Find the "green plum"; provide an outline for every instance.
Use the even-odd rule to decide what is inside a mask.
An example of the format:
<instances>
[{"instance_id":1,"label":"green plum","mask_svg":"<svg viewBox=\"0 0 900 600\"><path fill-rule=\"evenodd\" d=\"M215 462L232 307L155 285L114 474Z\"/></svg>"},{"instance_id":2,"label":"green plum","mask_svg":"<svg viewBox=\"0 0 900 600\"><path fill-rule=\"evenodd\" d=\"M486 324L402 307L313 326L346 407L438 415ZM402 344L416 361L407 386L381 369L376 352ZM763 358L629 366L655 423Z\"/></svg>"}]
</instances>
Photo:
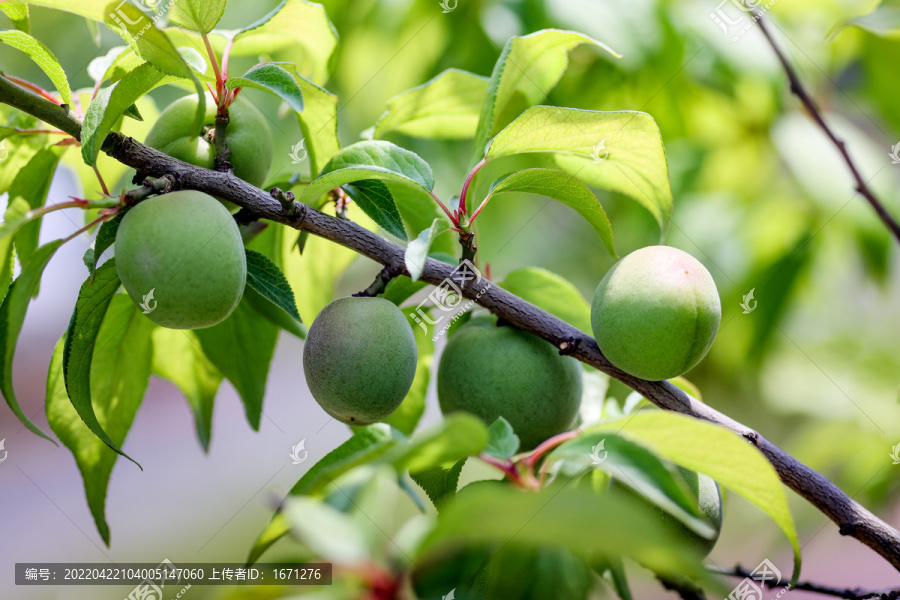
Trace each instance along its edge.
<instances>
[{"instance_id":1,"label":"green plum","mask_svg":"<svg viewBox=\"0 0 900 600\"><path fill-rule=\"evenodd\" d=\"M664 521L672 525L683 534L684 538L704 559L712 551L719 537L723 522L723 504L721 490L715 480L704 474L680 467L676 470L690 492L693 500L697 502L701 518L711 526L714 531L713 537L709 538L702 537L687 527L673 516L656 507L660 517ZM610 482L610 492L614 494L622 494L641 502L650 504L649 499L622 483L617 479L613 478Z\"/></svg>"},{"instance_id":2,"label":"green plum","mask_svg":"<svg viewBox=\"0 0 900 600\"><path fill-rule=\"evenodd\" d=\"M234 175L256 187L261 187L264 183L272 162L272 138L265 116L251 103L241 96L229 106L229 123L227 127L227 145L231 153L229 159L234 167ZM210 135L192 136L199 96L193 95L184 97L171 104L161 114L145 140L145 144L184 162L210 169L215 167L215 149ZM204 132L215 127L216 104L207 97L204 123Z\"/></svg>"},{"instance_id":3,"label":"green plum","mask_svg":"<svg viewBox=\"0 0 900 600\"><path fill-rule=\"evenodd\" d=\"M633 376L654 381L677 377L694 367L706 354L714 341L721 318L721 304L714 280L705 267L688 253L666 246L650 246L635 251L623 258L612 267L600 283L593 298L591 316L593 333L600 349L613 365Z\"/></svg>"},{"instance_id":4,"label":"green plum","mask_svg":"<svg viewBox=\"0 0 900 600\"><path fill-rule=\"evenodd\" d=\"M153 322L166 327L176 329L193 329L209 327L226 319L240 303L246 282L246 255L238 227L228 210L213 197L196 191L178 191L142 201L126 213L118 229L115 245L115 257L118 274L129 296Z\"/></svg>"},{"instance_id":5,"label":"green plum","mask_svg":"<svg viewBox=\"0 0 900 600\"><path fill-rule=\"evenodd\" d=\"M304 373L311 393L322 408L335 419L353 426L366 425L383 420L399 406L410 389L416 372L417 352L414 334L409 323L397 306L383 298L371 297L345 297L331 302L318 315L309 329L303 353Z\"/></svg>"},{"instance_id":6,"label":"green plum","mask_svg":"<svg viewBox=\"0 0 900 600\"><path fill-rule=\"evenodd\" d=\"M508 421L521 440L521 450L531 449L548 438L564 431L572 426L579 409L582 391L582 373L579 363L571 357L561 356L552 345L531 334L509 326L484 327L481 321L462 326L448 341L439 362L437 388L440 407L444 415L457 411L467 411L490 424L502 415Z\"/></svg>"}]
</instances>

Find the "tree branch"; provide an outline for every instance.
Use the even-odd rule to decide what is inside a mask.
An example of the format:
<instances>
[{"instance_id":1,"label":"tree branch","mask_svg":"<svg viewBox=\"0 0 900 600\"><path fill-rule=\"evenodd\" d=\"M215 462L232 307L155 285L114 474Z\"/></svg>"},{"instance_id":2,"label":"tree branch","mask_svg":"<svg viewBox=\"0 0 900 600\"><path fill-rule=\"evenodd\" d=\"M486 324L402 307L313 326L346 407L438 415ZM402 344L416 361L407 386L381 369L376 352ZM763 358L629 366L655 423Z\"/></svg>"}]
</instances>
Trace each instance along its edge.
<instances>
[{"instance_id":1,"label":"tree branch","mask_svg":"<svg viewBox=\"0 0 900 600\"><path fill-rule=\"evenodd\" d=\"M486 280L465 285L463 294L515 326L543 338L572 356L623 382L661 408L687 415L726 427L755 445L770 461L784 483L812 504L839 526L840 534L854 537L874 550L900 571L900 533L849 497L827 478L799 461L753 430L689 396L668 381L652 382L638 379L614 367L602 354L593 338L572 326ZM330 217L302 203L296 203L293 215L283 208L280 202L267 193L239 179L229 172L223 173L192 166L145 146L114 131L104 141L103 150L113 158L150 177L174 176L176 188L198 190L233 202L252 214L335 242L386 266L393 266L408 276L404 263L404 248L349 221ZM0 102L22 110L80 139L81 123L76 115L0 77ZM421 278L424 282L436 285L451 277L458 268L433 259L427 259Z\"/></svg>"},{"instance_id":2,"label":"tree branch","mask_svg":"<svg viewBox=\"0 0 900 600\"><path fill-rule=\"evenodd\" d=\"M856 165L850 156L844 141L838 137L824 119L815 101L802 84L795 70L789 62L780 47L776 43L767 26L762 15L757 9L752 9L761 30L777 56L789 80L791 92L797 96L813 120L826 135L838 150L849 169L856 183L856 191L868 201L879 217L897 240L900 244L900 225L875 195L863 178Z\"/></svg>"},{"instance_id":3,"label":"tree branch","mask_svg":"<svg viewBox=\"0 0 900 600\"><path fill-rule=\"evenodd\" d=\"M887 588L875 590L867 590L860 588L840 588L808 582L798 582L797 584L790 586L790 590L806 591L827 596L842 598L849 600L900 600L900 588ZM728 570L721 570L711 569L712 573L729 577L744 578L753 578L754 573L738 565ZM759 583L763 583L768 589L782 588L787 587L778 582L768 579L763 582L753 579Z\"/></svg>"}]
</instances>

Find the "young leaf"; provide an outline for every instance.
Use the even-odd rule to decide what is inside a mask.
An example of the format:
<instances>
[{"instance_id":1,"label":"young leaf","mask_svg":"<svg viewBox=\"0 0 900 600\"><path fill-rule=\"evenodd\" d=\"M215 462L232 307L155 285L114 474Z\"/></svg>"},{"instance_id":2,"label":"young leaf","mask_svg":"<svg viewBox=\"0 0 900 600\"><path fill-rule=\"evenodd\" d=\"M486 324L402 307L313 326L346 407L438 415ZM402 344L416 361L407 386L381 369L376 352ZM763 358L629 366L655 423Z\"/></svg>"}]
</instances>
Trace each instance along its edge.
<instances>
[{"instance_id":1,"label":"young leaf","mask_svg":"<svg viewBox=\"0 0 900 600\"><path fill-rule=\"evenodd\" d=\"M682 484L677 480L673 471L657 456L643 446L613 433L602 432L582 435L557 447L546 459L550 463L560 460L565 461L567 467L602 470L677 519L701 537L711 537L715 533L709 524L700 519L696 503L688 495Z\"/></svg>"},{"instance_id":2,"label":"young leaf","mask_svg":"<svg viewBox=\"0 0 900 600\"><path fill-rule=\"evenodd\" d=\"M389 427L382 424L377 424L355 429L352 437L330 452L306 472L290 491L290 496L310 495L318 493L337 477L355 467L378 460L383 454L395 445L398 441ZM247 562L253 563L273 544L290 530L281 514L276 514L273 519L254 544Z\"/></svg>"},{"instance_id":3,"label":"young leaf","mask_svg":"<svg viewBox=\"0 0 900 600\"><path fill-rule=\"evenodd\" d=\"M223 376L205 355L194 332L157 327L153 332L153 373L174 383L185 396L193 412L197 436L204 451L208 452L211 438L212 415L215 397Z\"/></svg>"},{"instance_id":4,"label":"young leaf","mask_svg":"<svg viewBox=\"0 0 900 600\"><path fill-rule=\"evenodd\" d=\"M412 434L419 422L424 412L428 387L430 379L430 371L434 353L434 343L431 337L432 333L430 329L419 327L406 315L414 334L417 352L417 359L416 370L413 382L406 396L399 406L383 421L408 436Z\"/></svg>"},{"instance_id":5,"label":"young leaf","mask_svg":"<svg viewBox=\"0 0 900 600\"><path fill-rule=\"evenodd\" d=\"M385 458L400 472L406 470L417 471L454 462L470 456L476 456L484 449L488 441L487 429L481 420L467 413L456 413L446 417L441 423L417 434L408 445L395 448L391 455Z\"/></svg>"},{"instance_id":6,"label":"young leaf","mask_svg":"<svg viewBox=\"0 0 900 600\"><path fill-rule=\"evenodd\" d=\"M468 458L464 458L449 466L441 466L410 472L410 477L423 489L436 508L444 501L452 499L456 494L461 471Z\"/></svg>"},{"instance_id":7,"label":"young leaf","mask_svg":"<svg viewBox=\"0 0 900 600\"><path fill-rule=\"evenodd\" d=\"M417 281L421 275L431 247L436 238L445 232L449 230L449 225L446 219L442 218L435 218L430 227L419 234L416 239L411 241L408 245L405 252L404 259L406 267L410 274L411 281Z\"/></svg>"},{"instance_id":8,"label":"young leaf","mask_svg":"<svg viewBox=\"0 0 900 600\"><path fill-rule=\"evenodd\" d=\"M268 92L284 100L292 110L298 113L302 112L304 107L302 92L294 76L279 65L270 63L256 66L249 70L242 77L229 78L228 87L233 90L239 88L248 87Z\"/></svg>"},{"instance_id":9,"label":"young leaf","mask_svg":"<svg viewBox=\"0 0 900 600\"><path fill-rule=\"evenodd\" d=\"M129 73L118 82L100 91L88 107L84 120L81 138L82 144L81 151L85 164L94 165L104 141L114 125L136 100L160 84L173 80L148 62Z\"/></svg>"},{"instance_id":10,"label":"young leaf","mask_svg":"<svg viewBox=\"0 0 900 600\"><path fill-rule=\"evenodd\" d=\"M38 286L45 267L63 241L58 240L38 248L29 261L23 267L19 276L11 285L0 307L0 390L11 410L29 430L53 442L53 440L28 419L19 405L13 389L12 374L13 360L18 339L22 327L29 302Z\"/></svg>"},{"instance_id":11,"label":"young leaf","mask_svg":"<svg viewBox=\"0 0 900 600\"><path fill-rule=\"evenodd\" d=\"M353 182L342 186L347 193L366 214L377 224L390 234L403 240L407 239L401 216L390 191L384 183L374 179Z\"/></svg>"},{"instance_id":12,"label":"young leaf","mask_svg":"<svg viewBox=\"0 0 900 600\"><path fill-rule=\"evenodd\" d=\"M247 301L242 299L237 308L226 320L212 327L194 330L207 357L232 384L241 396L248 421L254 430L259 430L263 402L269 369L277 340L278 328L253 310Z\"/></svg>"},{"instance_id":13,"label":"young leaf","mask_svg":"<svg viewBox=\"0 0 900 600\"><path fill-rule=\"evenodd\" d=\"M519 448L520 444L519 438L514 432L510 424L503 417L499 417L492 423L488 429L488 441L484 452L489 455L501 459L508 459L515 455Z\"/></svg>"},{"instance_id":14,"label":"young leaf","mask_svg":"<svg viewBox=\"0 0 900 600\"><path fill-rule=\"evenodd\" d=\"M76 3L71 0L28 0L27 4L42 6L68 12L97 21L103 22L107 14L108 0L78 0Z\"/></svg>"},{"instance_id":15,"label":"young leaf","mask_svg":"<svg viewBox=\"0 0 900 600\"><path fill-rule=\"evenodd\" d=\"M305 328L302 324L299 313L296 306L294 294L287 279L275 263L263 254L252 250L247 250L247 285L252 294L248 296L245 290L245 295L256 310L275 324L290 331L301 338L305 338ZM273 312L280 312L282 317L276 317Z\"/></svg>"},{"instance_id":16,"label":"young leaf","mask_svg":"<svg viewBox=\"0 0 900 600\"><path fill-rule=\"evenodd\" d=\"M304 191L300 200L311 205L322 195L335 187L364 180L374 179L401 182L417 186L427 191L433 190L434 180L430 166L416 154L385 141L362 141L347 147L337 153L325 166L319 176Z\"/></svg>"},{"instance_id":17,"label":"young leaf","mask_svg":"<svg viewBox=\"0 0 900 600\"><path fill-rule=\"evenodd\" d=\"M0 41L27 54L51 80L61 96L63 103L72 106L73 102L71 89L64 71L53 53L42 43L24 31L14 30L0 31Z\"/></svg>"},{"instance_id":18,"label":"young leaf","mask_svg":"<svg viewBox=\"0 0 900 600\"><path fill-rule=\"evenodd\" d=\"M65 380L65 387L74 409L90 430L113 450L140 466L137 462L120 450L118 446L103 428L96 415L92 401L92 383L93 361L98 340L98 335L112 299L120 285L115 260L111 259L95 272L93 282L90 278L82 284L66 335L63 353L63 373Z\"/></svg>"},{"instance_id":19,"label":"young leaf","mask_svg":"<svg viewBox=\"0 0 900 600\"><path fill-rule=\"evenodd\" d=\"M799 543L789 507L776 471L760 451L739 436L722 427L677 414L663 411L640 411L622 422L605 423L589 428L586 433L614 432L638 440L656 454L681 466L710 476L723 486L735 491L767 513L783 531L794 548L795 558L794 580L799 570L801 560Z\"/></svg>"},{"instance_id":20,"label":"young leaf","mask_svg":"<svg viewBox=\"0 0 900 600\"><path fill-rule=\"evenodd\" d=\"M524 110L542 101L558 82L567 68L569 51L576 46L585 43L595 45L615 56L620 56L602 43L577 32L554 30L543 30L521 37L513 37L506 44L494 68L482 107L475 137L473 163L479 161L485 154L487 142Z\"/></svg>"},{"instance_id":21,"label":"young leaf","mask_svg":"<svg viewBox=\"0 0 900 600\"><path fill-rule=\"evenodd\" d=\"M144 317L130 299L124 294L113 297L99 332L93 358L93 372L90 379L91 400L97 411L99 425L115 446L119 447L123 444L144 396L151 372L153 323ZM110 534L105 515L107 488L117 455L87 427L66 394L63 370L65 344L61 340L51 361L47 384L47 417L52 429L66 447L72 451L82 475L89 507L99 532L105 543L109 546Z\"/></svg>"},{"instance_id":22,"label":"young leaf","mask_svg":"<svg viewBox=\"0 0 900 600\"><path fill-rule=\"evenodd\" d=\"M576 177L559 170L539 168L521 170L503 177L492 183L485 202L489 201L495 195L503 193L518 192L540 194L559 201L571 207L589 222L600 237L612 258L617 258L613 242L613 234L610 222L598 199L586 184Z\"/></svg>"},{"instance_id":23,"label":"young leaf","mask_svg":"<svg viewBox=\"0 0 900 600\"><path fill-rule=\"evenodd\" d=\"M150 18L135 6L127 2L112 2L106 8L104 20L108 26L119 33L138 55L164 73L173 76L191 80L197 91L199 99L195 123L195 131L199 133L206 110L205 103L205 92L200 82L166 34L158 29Z\"/></svg>"},{"instance_id":24,"label":"young leaf","mask_svg":"<svg viewBox=\"0 0 900 600\"><path fill-rule=\"evenodd\" d=\"M588 334L592 334L591 319L591 307L574 285L556 274L541 268L529 267L512 271L498 285L510 292L547 311Z\"/></svg>"},{"instance_id":25,"label":"young leaf","mask_svg":"<svg viewBox=\"0 0 900 600\"><path fill-rule=\"evenodd\" d=\"M176 24L187 29L207 33L213 29L219 21L224 13L227 0L176 0L168 14L169 19Z\"/></svg>"},{"instance_id":26,"label":"young leaf","mask_svg":"<svg viewBox=\"0 0 900 600\"><path fill-rule=\"evenodd\" d=\"M36 209L41 207L45 204L53 176L58 166L63 149L56 147L49 147L41 150L30 160L24 168L18 171L10 187L9 197L12 202L18 199L26 200L30 209ZM37 248L41 219L37 218L25 223L15 236L15 247L20 263L26 264Z\"/></svg>"},{"instance_id":27,"label":"young leaf","mask_svg":"<svg viewBox=\"0 0 900 600\"><path fill-rule=\"evenodd\" d=\"M395 132L414 137L440 139L462 139L474 137L478 122L479 114L488 86L488 79L462 70L448 69L424 84L395 96L388 101L386 111L377 122L373 134L375 138L383 138L387 133Z\"/></svg>"},{"instance_id":28,"label":"young leaf","mask_svg":"<svg viewBox=\"0 0 900 600\"><path fill-rule=\"evenodd\" d=\"M486 154L488 160L520 153L555 153L554 158L559 168L576 176L590 185L619 192L629 196L649 210L664 232L672 215L673 204L665 154L659 130L653 118L646 113L630 111L604 112L544 106L535 106L525 111L492 140Z\"/></svg>"},{"instance_id":29,"label":"young leaf","mask_svg":"<svg viewBox=\"0 0 900 600\"><path fill-rule=\"evenodd\" d=\"M0 9L10 20L15 28L26 33L30 33L30 24L28 8L26 2L12 1L0 2Z\"/></svg>"},{"instance_id":30,"label":"young leaf","mask_svg":"<svg viewBox=\"0 0 900 600\"><path fill-rule=\"evenodd\" d=\"M304 75L314 83L321 84L327 80L329 71L328 66L332 55L337 46L337 33L322 5L304 0L283 0L278 6L260 20L246 27L235 34L232 56L257 56L263 54L270 54L283 50L290 56L299 53L297 64L304 64Z\"/></svg>"}]
</instances>

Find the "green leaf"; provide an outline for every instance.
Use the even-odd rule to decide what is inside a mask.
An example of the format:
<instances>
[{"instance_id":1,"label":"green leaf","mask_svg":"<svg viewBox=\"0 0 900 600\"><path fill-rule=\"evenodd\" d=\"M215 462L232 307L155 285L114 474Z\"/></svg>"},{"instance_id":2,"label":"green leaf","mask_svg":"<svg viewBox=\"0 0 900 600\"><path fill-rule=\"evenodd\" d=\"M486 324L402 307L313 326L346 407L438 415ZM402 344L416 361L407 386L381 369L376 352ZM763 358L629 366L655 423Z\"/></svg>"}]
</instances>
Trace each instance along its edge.
<instances>
[{"instance_id":1,"label":"green leaf","mask_svg":"<svg viewBox=\"0 0 900 600\"><path fill-rule=\"evenodd\" d=\"M283 513L292 533L308 548L315 554L316 558L348 564L361 563L368 560L370 554L367 539L355 520L338 510L316 499L304 497L294 497L285 501Z\"/></svg>"},{"instance_id":2,"label":"green leaf","mask_svg":"<svg viewBox=\"0 0 900 600\"><path fill-rule=\"evenodd\" d=\"M801 562L800 551L795 528L779 477L773 467L761 452L746 440L725 428L682 415L660 411L642 411L632 415L623 421L602 424L589 428L586 433L611 431L638 440L656 454L686 468L706 474L722 485L741 495L767 513L783 531L794 548L795 558L794 581L799 571Z\"/></svg>"},{"instance_id":3,"label":"green leaf","mask_svg":"<svg viewBox=\"0 0 900 600\"><path fill-rule=\"evenodd\" d=\"M539 168L521 170L503 177L492 183L485 202L489 201L495 194L518 192L540 194L559 201L572 208L588 221L600 237L611 256L617 258L613 242L613 234L610 222L598 199L586 184L576 177L559 170Z\"/></svg>"},{"instance_id":4,"label":"green leaf","mask_svg":"<svg viewBox=\"0 0 900 600\"><path fill-rule=\"evenodd\" d=\"M505 289L587 333L592 335L591 316L591 307L574 285L558 275L547 270L535 267L530 267L516 270L508 274L498 285Z\"/></svg>"},{"instance_id":5,"label":"green leaf","mask_svg":"<svg viewBox=\"0 0 900 600\"><path fill-rule=\"evenodd\" d=\"M170 78L149 63L145 63L129 73L118 82L100 91L90 104L85 115L81 138L82 145L81 150L84 162L89 165L94 165L103 143L115 124L130 107L142 96Z\"/></svg>"},{"instance_id":6,"label":"green leaf","mask_svg":"<svg viewBox=\"0 0 900 600\"><path fill-rule=\"evenodd\" d=\"M657 573L700 578L709 581L701 560L672 527L668 528L660 519L654 508L604 495L598 495L582 487L552 487L533 493L525 493L500 485L482 486L462 490L453 502L446 503L439 514L437 524L420 546L416 560L422 564L453 548L483 543L504 545L512 541L520 544L557 546L567 548L577 554L601 552L629 556Z\"/></svg>"},{"instance_id":7,"label":"green leaf","mask_svg":"<svg viewBox=\"0 0 900 600\"><path fill-rule=\"evenodd\" d=\"M557 166L593 186L616 191L631 197L651 212L664 232L672 215L673 203L664 149L658 126L649 114L634 111L604 112L544 106L536 106L527 110L494 138L487 151L487 160L522 153L553 153Z\"/></svg>"},{"instance_id":8,"label":"green leaf","mask_svg":"<svg viewBox=\"0 0 900 600\"><path fill-rule=\"evenodd\" d=\"M16 235L23 225L30 220L29 205L27 201L18 196L10 197L9 205L0 224L0 299L5 298L12 280L14 261L13 243Z\"/></svg>"},{"instance_id":9,"label":"green leaf","mask_svg":"<svg viewBox=\"0 0 900 600\"><path fill-rule=\"evenodd\" d=\"M412 434L424 413L428 388L430 379L430 372L435 348L431 328L417 327L415 322L409 316L405 315L414 333L417 352L416 370L413 382L406 396L399 406L383 421L408 436Z\"/></svg>"},{"instance_id":10,"label":"green leaf","mask_svg":"<svg viewBox=\"0 0 900 600\"><path fill-rule=\"evenodd\" d=\"M304 111L297 114L299 125L305 141L309 159L311 173L319 173L322 168L340 149L340 144L337 133L337 96L320 87L303 77L296 75L296 80L301 90L304 100Z\"/></svg>"},{"instance_id":11,"label":"green leaf","mask_svg":"<svg viewBox=\"0 0 900 600\"><path fill-rule=\"evenodd\" d=\"M41 149L16 175L9 190L9 197L12 202L21 199L27 202L30 209L41 208L45 204L52 180L60 161L62 149L55 147ZM24 224L15 236L15 247L20 263L24 264L29 260L38 246L41 218L35 218Z\"/></svg>"},{"instance_id":12,"label":"green leaf","mask_svg":"<svg viewBox=\"0 0 900 600\"><path fill-rule=\"evenodd\" d=\"M870 13L846 20L833 27L828 35L829 39L846 27L855 27L879 36L887 38L895 38L900 36L900 3L895 0L885 0Z\"/></svg>"},{"instance_id":13,"label":"green leaf","mask_svg":"<svg viewBox=\"0 0 900 600\"><path fill-rule=\"evenodd\" d=\"M139 56L165 74L191 80L198 94L199 99L195 122L195 132L199 133L206 110L205 103L205 91L194 72L185 61L166 34L158 29L150 18L135 6L127 2L112 2L106 6L104 21L109 27L118 32Z\"/></svg>"},{"instance_id":14,"label":"green leaf","mask_svg":"<svg viewBox=\"0 0 900 600\"><path fill-rule=\"evenodd\" d=\"M595 45L615 56L620 56L602 43L577 32L548 29L521 37L513 37L507 42L494 68L483 103L475 137L473 163L479 161L484 155L488 141L527 108L542 101L560 79L568 66L568 52L576 46L585 43Z\"/></svg>"},{"instance_id":15,"label":"green leaf","mask_svg":"<svg viewBox=\"0 0 900 600\"><path fill-rule=\"evenodd\" d=\"M423 489L436 508L442 503L455 497L461 471L467 460L462 458L451 466L438 466L409 473L410 477Z\"/></svg>"},{"instance_id":16,"label":"green leaf","mask_svg":"<svg viewBox=\"0 0 900 600\"><path fill-rule=\"evenodd\" d=\"M466 413L456 413L448 416L438 424L416 435L408 445L396 448L387 459L400 472L405 470L418 471L455 462L464 458L477 455L487 446L488 436L487 429L480 419Z\"/></svg>"},{"instance_id":17,"label":"green leaf","mask_svg":"<svg viewBox=\"0 0 900 600\"><path fill-rule=\"evenodd\" d=\"M211 437L212 416L215 397L223 376L206 356L194 332L157 327L153 332L153 373L175 384L184 394L193 413L197 435L203 449L208 453Z\"/></svg>"},{"instance_id":18,"label":"green leaf","mask_svg":"<svg viewBox=\"0 0 900 600\"><path fill-rule=\"evenodd\" d=\"M700 519L696 502L692 500L671 469L660 458L643 446L614 433L601 432L582 435L559 446L547 458L548 464L561 460L565 461L567 468L580 470L589 469L602 470L677 519L701 537L711 538L715 533L708 523Z\"/></svg>"},{"instance_id":19,"label":"green leaf","mask_svg":"<svg viewBox=\"0 0 900 600\"><path fill-rule=\"evenodd\" d=\"M122 293L112 299L99 332L93 356L93 371L90 378L91 399L101 430L107 432L112 443L119 448L123 444L144 396L150 376L153 351L152 335L154 324L144 317L128 297ZM67 396L63 370L65 345L61 340L52 359L47 382L47 417L52 429L67 448L72 451L83 478L88 504L99 532L106 545L110 544L110 532L105 516L106 495L110 476L118 456L86 426Z\"/></svg>"},{"instance_id":20,"label":"green leaf","mask_svg":"<svg viewBox=\"0 0 900 600\"><path fill-rule=\"evenodd\" d=\"M388 142L375 140L359 142L341 150L326 164L319 176L304 191L300 200L310 205L326 192L345 184L372 179L401 182L420 187L429 192L434 186L434 180L430 166L416 154Z\"/></svg>"},{"instance_id":21,"label":"green leaf","mask_svg":"<svg viewBox=\"0 0 900 600\"><path fill-rule=\"evenodd\" d=\"M232 384L240 395L243 402L247 419L254 431L259 429L268 374L278 336L278 328L255 311L243 298L236 310L224 321L212 327L195 330L203 350L212 363Z\"/></svg>"},{"instance_id":22,"label":"green leaf","mask_svg":"<svg viewBox=\"0 0 900 600\"><path fill-rule=\"evenodd\" d=\"M128 55L129 46L115 46L108 51L105 55L99 56L90 61L87 68L88 74L94 82L105 81L108 77L108 72L113 65L117 63L123 55Z\"/></svg>"},{"instance_id":23,"label":"green leaf","mask_svg":"<svg viewBox=\"0 0 900 600\"><path fill-rule=\"evenodd\" d=\"M390 428L382 423L355 429L352 437L330 452L309 469L288 493L292 496L310 495L320 492L338 476L357 466L375 461L398 442ZM287 533L289 528L281 514L276 514L270 523L257 540L248 558L248 563L254 563L273 544Z\"/></svg>"},{"instance_id":24,"label":"green leaf","mask_svg":"<svg viewBox=\"0 0 900 600\"><path fill-rule=\"evenodd\" d=\"M13 388L12 374L13 360L19 335L21 331L28 305L39 284L45 267L63 241L57 240L39 248L23 267L19 276L11 285L0 307L0 370L0 390L11 410L27 428L36 434L49 440L54 441L29 420L20 407Z\"/></svg>"},{"instance_id":25,"label":"green leaf","mask_svg":"<svg viewBox=\"0 0 900 600\"><path fill-rule=\"evenodd\" d=\"M277 327L284 330L301 339L306 339L308 332L308 328L299 320L286 313L283 309L273 303L268 299L252 288L246 287L244 293L244 297L256 313L260 315Z\"/></svg>"},{"instance_id":26,"label":"green leaf","mask_svg":"<svg viewBox=\"0 0 900 600\"><path fill-rule=\"evenodd\" d=\"M248 87L266 91L284 100L292 110L298 113L303 111L304 106L302 92L294 76L279 65L270 63L256 66L249 70L241 77L229 78L228 86L231 90Z\"/></svg>"},{"instance_id":27,"label":"green leaf","mask_svg":"<svg viewBox=\"0 0 900 600\"><path fill-rule=\"evenodd\" d=\"M432 245L437 237L449 230L449 225L446 219L442 218L435 218L430 227L421 232L416 239L412 240L408 245L405 252L404 259L406 267L410 274L410 280L417 281L422 273Z\"/></svg>"},{"instance_id":28,"label":"green leaf","mask_svg":"<svg viewBox=\"0 0 900 600\"><path fill-rule=\"evenodd\" d=\"M92 260L89 269L92 279L95 272L97 262L108 248L112 246L115 241L118 229L125 214L131 207L125 207L118 212L114 218L101 224L94 243Z\"/></svg>"},{"instance_id":29,"label":"green leaf","mask_svg":"<svg viewBox=\"0 0 900 600\"><path fill-rule=\"evenodd\" d=\"M246 253L247 265L247 285L258 293L264 298L298 321L301 320L296 306L294 294L287 279L277 265L270 259L262 253L247 249Z\"/></svg>"},{"instance_id":30,"label":"green leaf","mask_svg":"<svg viewBox=\"0 0 900 600\"><path fill-rule=\"evenodd\" d=\"M90 430L113 450L130 460L140 467L138 463L122 451L103 428L94 410L92 400L92 373L94 372L93 361L100 331L111 301L120 284L116 268L115 260L111 259L95 271L93 280L89 279L82 284L66 335L63 354L63 372L66 390L75 410Z\"/></svg>"},{"instance_id":31,"label":"green leaf","mask_svg":"<svg viewBox=\"0 0 900 600\"><path fill-rule=\"evenodd\" d=\"M475 136L480 111L488 86L488 79L459 69L449 69L427 82L391 98L387 103L387 109L375 125L374 138L383 138L387 133L395 132L414 137L438 139L463 139Z\"/></svg>"},{"instance_id":32,"label":"green leaf","mask_svg":"<svg viewBox=\"0 0 900 600\"><path fill-rule=\"evenodd\" d=\"M313 82L323 84L328 78L330 60L337 46L337 33L322 5L304 0L283 0L280 4L263 18L237 32L221 32L233 35L234 41L232 56L255 56L279 52L283 55L287 54L292 62L296 63L304 75Z\"/></svg>"},{"instance_id":33,"label":"green leaf","mask_svg":"<svg viewBox=\"0 0 900 600\"><path fill-rule=\"evenodd\" d=\"M509 459L518 452L520 445L520 441L507 420L502 417L498 417L491 425L488 429L488 433L489 437L485 453L491 456L501 459Z\"/></svg>"},{"instance_id":34,"label":"green leaf","mask_svg":"<svg viewBox=\"0 0 900 600\"><path fill-rule=\"evenodd\" d=\"M210 32L220 20L225 11L226 0L175 0L174 4L169 11L168 16L171 21L184 28L205 33Z\"/></svg>"},{"instance_id":35,"label":"green leaf","mask_svg":"<svg viewBox=\"0 0 900 600\"><path fill-rule=\"evenodd\" d=\"M362 180L341 186L356 203L372 220L390 234L405 241L407 237L401 216L390 191L385 184L377 180Z\"/></svg>"},{"instance_id":36,"label":"green leaf","mask_svg":"<svg viewBox=\"0 0 900 600\"><path fill-rule=\"evenodd\" d=\"M0 41L28 55L50 79L60 94L64 104L73 106L72 92L64 71L53 53L42 43L24 31L14 30L0 31Z\"/></svg>"},{"instance_id":37,"label":"green leaf","mask_svg":"<svg viewBox=\"0 0 900 600\"><path fill-rule=\"evenodd\" d=\"M28 0L27 4L47 7L71 13L97 21L103 22L107 13L108 0L79 0L76 2L69 0Z\"/></svg>"},{"instance_id":38,"label":"green leaf","mask_svg":"<svg viewBox=\"0 0 900 600\"><path fill-rule=\"evenodd\" d=\"M10 20L15 28L26 33L30 33L30 24L28 8L26 2L10 1L0 3L0 9Z\"/></svg>"}]
</instances>

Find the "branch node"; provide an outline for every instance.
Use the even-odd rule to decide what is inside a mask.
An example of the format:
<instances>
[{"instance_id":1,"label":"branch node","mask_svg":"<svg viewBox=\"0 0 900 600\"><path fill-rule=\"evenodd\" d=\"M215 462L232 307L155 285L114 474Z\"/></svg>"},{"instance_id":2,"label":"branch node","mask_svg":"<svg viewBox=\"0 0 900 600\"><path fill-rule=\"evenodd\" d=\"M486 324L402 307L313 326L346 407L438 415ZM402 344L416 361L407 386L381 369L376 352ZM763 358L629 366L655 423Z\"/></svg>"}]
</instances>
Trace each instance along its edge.
<instances>
[{"instance_id":1,"label":"branch node","mask_svg":"<svg viewBox=\"0 0 900 600\"><path fill-rule=\"evenodd\" d=\"M571 337L564 340L558 344L559 355L567 356L572 354L576 351L578 344L578 338Z\"/></svg>"},{"instance_id":2,"label":"branch node","mask_svg":"<svg viewBox=\"0 0 900 600\"><path fill-rule=\"evenodd\" d=\"M141 187L126 192L123 196L123 200L126 205L134 205L153 195L157 195L169 193L173 190L175 183L175 177L169 173L157 178L147 177L142 179Z\"/></svg>"},{"instance_id":3,"label":"branch node","mask_svg":"<svg viewBox=\"0 0 900 600\"><path fill-rule=\"evenodd\" d=\"M282 191L280 188L274 187L270 190L270 195L281 203L285 215L289 217L295 216L297 212L297 206L295 202L295 197L293 193L289 191Z\"/></svg>"},{"instance_id":4,"label":"branch node","mask_svg":"<svg viewBox=\"0 0 900 600\"><path fill-rule=\"evenodd\" d=\"M743 433L742 436L755 446L758 446L759 438L759 433L755 430L750 430L750 431Z\"/></svg>"}]
</instances>

